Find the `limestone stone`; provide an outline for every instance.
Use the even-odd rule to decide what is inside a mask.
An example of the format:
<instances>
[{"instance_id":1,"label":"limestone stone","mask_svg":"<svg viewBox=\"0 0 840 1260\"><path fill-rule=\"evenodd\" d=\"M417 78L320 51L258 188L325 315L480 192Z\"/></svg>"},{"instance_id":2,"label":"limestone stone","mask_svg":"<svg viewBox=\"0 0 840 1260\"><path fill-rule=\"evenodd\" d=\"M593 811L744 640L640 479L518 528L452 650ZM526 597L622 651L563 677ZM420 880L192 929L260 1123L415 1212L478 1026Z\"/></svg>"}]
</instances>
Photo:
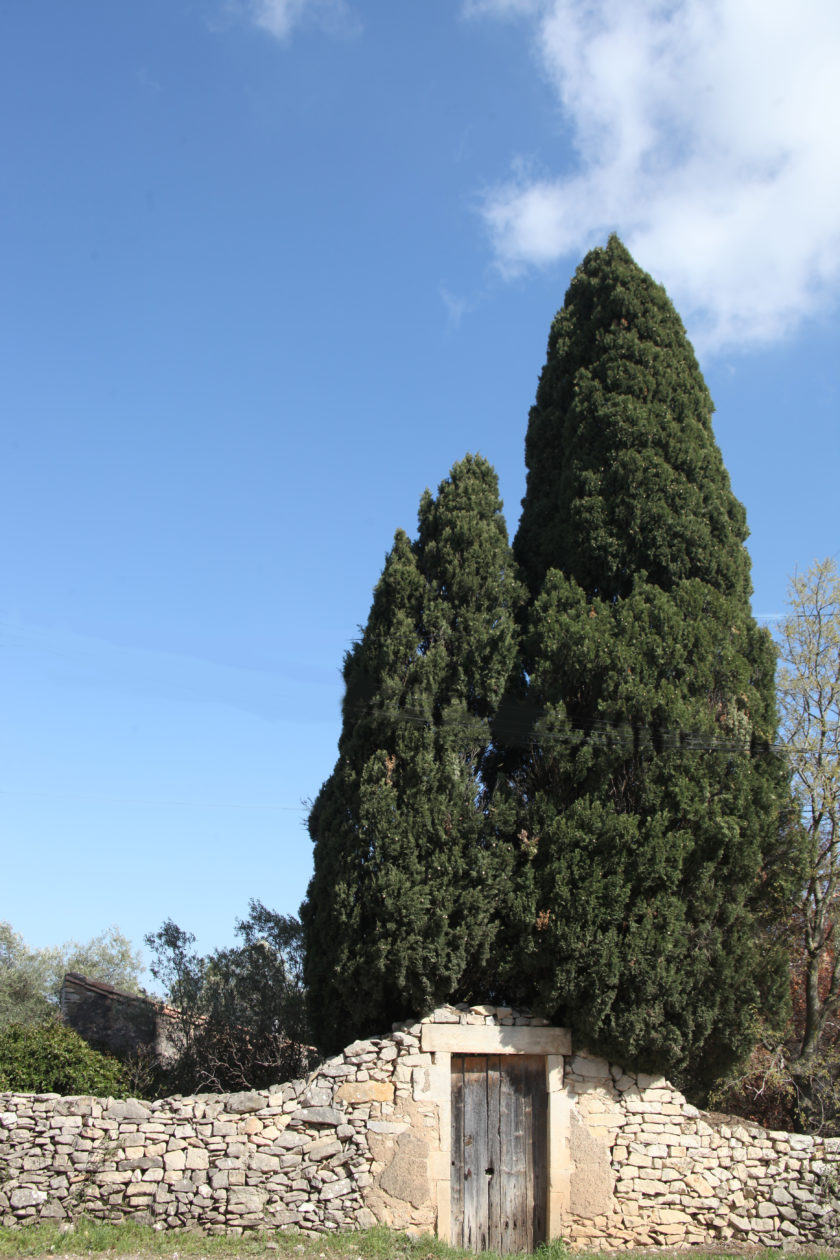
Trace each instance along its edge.
<instances>
[{"instance_id":1,"label":"limestone stone","mask_svg":"<svg viewBox=\"0 0 840 1260\"><path fill-rule=\"evenodd\" d=\"M246 1213L260 1213L265 1203L266 1197L265 1192L257 1187L242 1186L244 1187L233 1187L229 1190L227 1207L229 1211L239 1214Z\"/></svg>"},{"instance_id":2,"label":"limestone stone","mask_svg":"<svg viewBox=\"0 0 840 1260\"><path fill-rule=\"evenodd\" d=\"M292 1123L297 1123L315 1126L334 1126L342 1122L344 1118L343 1113L336 1108L324 1107L297 1108L292 1114Z\"/></svg>"},{"instance_id":3,"label":"limestone stone","mask_svg":"<svg viewBox=\"0 0 840 1260\"><path fill-rule=\"evenodd\" d=\"M254 1091L243 1091L228 1095L225 1101L225 1111L234 1114L244 1114L259 1111L266 1105L266 1097L261 1093Z\"/></svg>"},{"instance_id":4,"label":"limestone stone","mask_svg":"<svg viewBox=\"0 0 840 1260\"><path fill-rule=\"evenodd\" d=\"M24 1188L13 1189L9 1197L12 1208L22 1208L39 1206L47 1201L48 1197L46 1192L33 1187L22 1187Z\"/></svg>"},{"instance_id":5,"label":"limestone stone","mask_svg":"<svg viewBox=\"0 0 840 1260\"><path fill-rule=\"evenodd\" d=\"M394 1097L394 1085L390 1082L370 1080L365 1082L343 1082L335 1092L334 1100L336 1104L344 1102L355 1104L378 1101L392 1102Z\"/></svg>"},{"instance_id":6,"label":"limestone stone","mask_svg":"<svg viewBox=\"0 0 840 1260\"><path fill-rule=\"evenodd\" d=\"M106 1118L118 1121L141 1120L147 1119L150 1114L150 1106L133 1099L121 1101L112 1101L103 1114Z\"/></svg>"}]
</instances>

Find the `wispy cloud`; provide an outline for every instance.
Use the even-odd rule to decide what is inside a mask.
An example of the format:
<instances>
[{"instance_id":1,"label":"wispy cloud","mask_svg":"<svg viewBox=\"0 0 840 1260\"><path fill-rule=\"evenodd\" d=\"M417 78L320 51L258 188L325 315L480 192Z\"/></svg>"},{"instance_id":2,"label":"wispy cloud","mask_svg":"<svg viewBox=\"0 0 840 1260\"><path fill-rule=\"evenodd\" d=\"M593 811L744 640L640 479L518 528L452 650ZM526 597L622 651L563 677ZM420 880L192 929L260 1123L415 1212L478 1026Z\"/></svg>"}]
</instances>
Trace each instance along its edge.
<instances>
[{"instance_id":1,"label":"wispy cloud","mask_svg":"<svg viewBox=\"0 0 840 1260\"><path fill-rule=\"evenodd\" d=\"M469 300L454 293L442 283L439 288L439 293L446 309L449 326L453 328L459 327L465 314L473 308Z\"/></svg>"},{"instance_id":2,"label":"wispy cloud","mask_svg":"<svg viewBox=\"0 0 840 1260\"><path fill-rule=\"evenodd\" d=\"M307 22L318 26L332 34L346 34L355 32L359 24L357 17L346 0L249 0L248 9L250 17L258 27L281 41L287 40L295 28Z\"/></svg>"},{"instance_id":3,"label":"wispy cloud","mask_svg":"<svg viewBox=\"0 0 840 1260\"><path fill-rule=\"evenodd\" d=\"M474 15L520 16L531 24L535 48L578 154L574 170L542 169L514 161L510 178L487 193L482 209L500 268L509 274L579 253L617 229L640 262L666 284L701 349L773 341L836 297L840 286L840 79L840 9L835 0L803 0L795 6L759 0L622 0L468 0L465 11Z\"/></svg>"}]
</instances>

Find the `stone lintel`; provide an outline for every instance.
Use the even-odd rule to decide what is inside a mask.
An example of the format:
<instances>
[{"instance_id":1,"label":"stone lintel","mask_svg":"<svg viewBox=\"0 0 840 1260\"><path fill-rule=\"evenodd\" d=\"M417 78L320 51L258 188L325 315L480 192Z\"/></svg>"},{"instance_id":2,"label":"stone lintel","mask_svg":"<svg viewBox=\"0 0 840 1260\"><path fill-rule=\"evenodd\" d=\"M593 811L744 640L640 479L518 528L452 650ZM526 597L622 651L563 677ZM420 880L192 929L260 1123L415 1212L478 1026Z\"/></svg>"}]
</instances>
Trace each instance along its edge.
<instances>
[{"instance_id":1,"label":"stone lintel","mask_svg":"<svg viewBox=\"0 0 840 1260\"><path fill-rule=\"evenodd\" d=\"M446 1052L460 1054L477 1054L571 1055L571 1035L568 1029L549 1027L436 1024L422 1024L421 1047L424 1052Z\"/></svg>"}]
</instances>

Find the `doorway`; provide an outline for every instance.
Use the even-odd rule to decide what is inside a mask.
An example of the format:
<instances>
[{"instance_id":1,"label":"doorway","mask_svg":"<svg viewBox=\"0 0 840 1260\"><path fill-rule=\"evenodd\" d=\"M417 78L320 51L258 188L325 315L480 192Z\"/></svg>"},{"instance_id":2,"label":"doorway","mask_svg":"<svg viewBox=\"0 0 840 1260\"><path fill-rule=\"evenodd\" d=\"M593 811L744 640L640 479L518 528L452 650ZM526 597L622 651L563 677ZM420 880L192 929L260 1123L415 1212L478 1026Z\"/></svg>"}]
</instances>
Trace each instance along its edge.
<instances>
[{"instance_id":1,"label":"doorway","mask_svg":"<svg viewBox=\"0 0 840 1260\"><path fill-rule=\"evenodd\" d=\"M548 1192L546 1059L541 1055L484 1055L451 1054L451 1243L475 1251L493 1250L503 1253L530 1251L546 1238L546 1208Z\"/></svg>"}]
</instances>

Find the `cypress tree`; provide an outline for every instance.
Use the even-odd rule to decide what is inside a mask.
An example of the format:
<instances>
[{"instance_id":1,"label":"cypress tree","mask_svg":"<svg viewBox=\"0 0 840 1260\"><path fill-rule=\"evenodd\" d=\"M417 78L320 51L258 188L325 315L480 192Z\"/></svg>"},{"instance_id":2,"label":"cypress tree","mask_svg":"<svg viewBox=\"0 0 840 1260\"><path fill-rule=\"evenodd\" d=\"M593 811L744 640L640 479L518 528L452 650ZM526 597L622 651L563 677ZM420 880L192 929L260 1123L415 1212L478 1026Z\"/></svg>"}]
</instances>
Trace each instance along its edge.
<instances>
[{"instance_id":1,"label":"cypress tree","mask_svg":"<svg viewBox=\"0 0 840 1260\"><path fill-rule=\"evenodd\" d=\"M532 883L519 908L520 952L507 984L574 1031L577 1041L627 1063L665 1072L699 1094L752 1045L758 1012L781 1013L786 995L785 959L769 928L796 877L797 855L779 847L779 815L788 797L782 766L770 749L776 729L773 644L751 617L745 511L734 497L711 427L712 403L682 324L663 289L638 267L617 237L582 263L554 323L526 439L527 490L514 549L532 593L524 640L531 707L542 715L515 775Z\"/></svg>"},{"instance_id":2,"label":"cypress tree","mask_svg":"<svg viewBox=\"0 0 840 1260\"><path fill-rule=\"evenodd\" d=\"M317 797L308 820L316 866L301 913L306 948L305 975L315 1039L328 1051L445 1001L485 993L496 933L495 902L503 894L507 846L496 839L501 817L488 811L481 770L491 744L490 722L515 666L517 650L516 615L524 593L515 573L494 472L484 458L468 456L454 467L434 498L427 490L420 503L418 539L413 543L399 530L385 564L362 637L345 657L343 720L337 765Z\"/></svg>"}]
</instances>

